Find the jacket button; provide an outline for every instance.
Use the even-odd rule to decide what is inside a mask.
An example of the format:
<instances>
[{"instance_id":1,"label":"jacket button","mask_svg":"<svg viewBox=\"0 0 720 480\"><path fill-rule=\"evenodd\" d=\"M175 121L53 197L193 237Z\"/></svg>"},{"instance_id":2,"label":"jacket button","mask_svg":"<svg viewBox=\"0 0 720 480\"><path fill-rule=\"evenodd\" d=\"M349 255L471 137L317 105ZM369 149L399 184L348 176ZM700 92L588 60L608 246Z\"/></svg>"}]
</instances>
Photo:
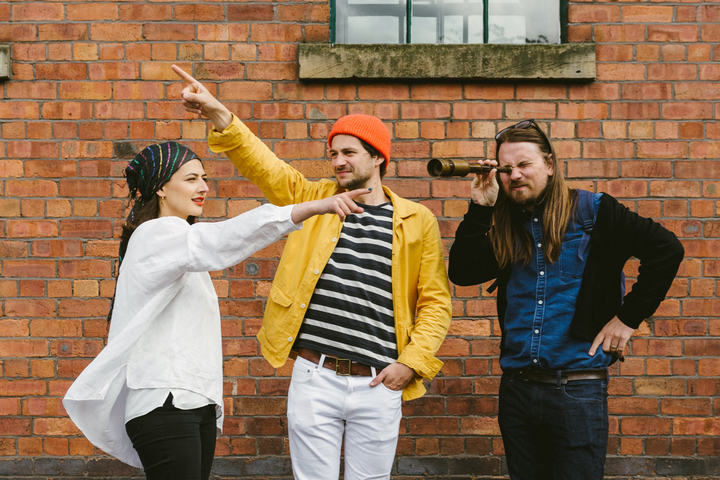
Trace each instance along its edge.
<instances>
[{"instance_id":1,"label":"jacket button","mask_svg":"<svg viewBox=\"0 0 720 480\"><path fill-rule=\"evenodd\" d=\"M302 307L304 309L306 306L305 302L304 304L303 302L301 305L301 309Z\"/></svg>"},{"instance_id":2,"label":"jacket button","mask_svg":"<svg viewBox=\"0 0 720 480\"><path fill-rule=\"evenodd\" d=\"M292 342L293 340L293 338L292 337L288 337L288 342Z\"/></svg>"},{"instance_id":3,"label":"jacket button","mask_svg":"<svg viewBox=\"0 0 720 480\"><path fill-rule=\"evenodd\" d=\"M315 275L319 274L319 270L315 269L317 270L314 270L314 274L317 274Z\"/></svg>"},{"instance_id":4,"label":"jacket button","mask_svg":"<svg viewBox=\"0 0 720 480\"><path fill-rule=\"evenodd\" d=\"M337 238L332 238L332 242L337 242Z\"/></svg>"}]
</instances>

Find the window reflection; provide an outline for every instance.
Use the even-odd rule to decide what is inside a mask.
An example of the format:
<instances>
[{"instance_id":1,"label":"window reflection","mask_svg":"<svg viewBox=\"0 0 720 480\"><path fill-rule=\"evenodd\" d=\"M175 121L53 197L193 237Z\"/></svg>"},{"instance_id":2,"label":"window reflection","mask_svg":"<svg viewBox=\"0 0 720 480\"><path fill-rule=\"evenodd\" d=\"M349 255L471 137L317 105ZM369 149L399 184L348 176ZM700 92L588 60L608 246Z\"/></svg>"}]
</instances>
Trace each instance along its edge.
<instances>
[{"instance_id":1,"label":"window reflection","mask_svg":"<svg viewBox=\"0 0 720 480\"><path fill-rule=\"evenodd\" d=\"M340 43L364 44L401 43L407 42L407 26L411 25L411 43L448 44L461 44L484 43L484 28L487 23L487 42L497 44L560 43L560 0L487 0L488 18L484 20L484 0L330 0L335 2L335 42ZM412 17L409 23L407 17L407 1L412 1Z\"/></svg>"},{"instance_id":2,"label":"window reflection","mask_svg":"<svg viewBox=\"0 0 720 480\"><path fill-rule=\"evenodd\" d=\"M414 0L412 6L412 43L454 44L483 43L483 0Z\"/></svg>"},{"instance_id":3,"label":"window reflection","mask_svg":"<svg viewBox=\"0 0 720 480\"><path fill-rule=\"evenodd\" d=\"M560 37L559 0L489 0L488 27L488 43L503 44L549 43L560 43Z\"/></svg>"}]
</instances>

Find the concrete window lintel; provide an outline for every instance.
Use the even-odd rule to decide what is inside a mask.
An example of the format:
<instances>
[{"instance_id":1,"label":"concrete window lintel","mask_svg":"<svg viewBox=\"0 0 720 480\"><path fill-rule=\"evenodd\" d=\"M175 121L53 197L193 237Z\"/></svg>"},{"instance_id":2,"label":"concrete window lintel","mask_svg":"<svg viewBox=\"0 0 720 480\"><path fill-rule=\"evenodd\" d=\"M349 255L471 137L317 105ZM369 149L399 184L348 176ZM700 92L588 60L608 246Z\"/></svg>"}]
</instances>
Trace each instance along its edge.
<instances>
[{"instance_id":1,"label":"concrete window lintel","mask_svg":"<svg viewBox=\"0 0 720 480\"><path fill-rule=\"evenodd\" d=\"M10 45L0 44L0 81L9 79L11 75L11 62Z\"/></svg>"},{"instance_id":2,"label":"concrete window lintel","mask_svg":"<svg viewBox=\"0 0 720 480\"><path fill-rule=\"evenodd\" d=\"M399 45L299 44L299 76L301 80L347 80L358 79L381 80L440 80L444 79L489 81L498 80L522 81L527 80L547 80L585 82L594 80L596 75L595 56L595 45L591 43L569 43L563 44L498 45L494 44L452 45L403 44Z\"/></svg>"}]
</instances>

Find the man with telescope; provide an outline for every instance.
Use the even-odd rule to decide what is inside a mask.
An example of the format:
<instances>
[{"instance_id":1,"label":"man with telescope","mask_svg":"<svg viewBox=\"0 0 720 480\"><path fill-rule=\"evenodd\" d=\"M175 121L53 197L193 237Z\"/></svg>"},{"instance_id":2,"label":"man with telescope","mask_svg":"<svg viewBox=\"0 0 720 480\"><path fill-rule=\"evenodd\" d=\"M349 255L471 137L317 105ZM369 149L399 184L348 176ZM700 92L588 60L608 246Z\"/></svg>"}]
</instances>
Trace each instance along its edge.
<instances>
[{"instance_id":1,"label":"man with telescope","mask_svg":"<svg viewBox=\"0 0 720 480\"><path fill-rule=\"evenodd\" d=\"M663 300L677 272L685 251L676 236L655 222L631 212L611 196L568 188L549 138L533 120L526 120L499 132L496 137L496 160L484 160L483 165L504 167L507 172L478 173L472 183L469 209L458 229L450 252L449 277L455 284L465 286L496 280L490 290L497 288L498 318L502 332L500 362L503 372L500 385L498 417L511 480L579 479L602 480L608 439L607 385L609 364L624 357L628 340L644 319L652 315ZM640 259L639 274L631 292L625 295L623 268L629 257Z\"/></svg>"}]
</instances>

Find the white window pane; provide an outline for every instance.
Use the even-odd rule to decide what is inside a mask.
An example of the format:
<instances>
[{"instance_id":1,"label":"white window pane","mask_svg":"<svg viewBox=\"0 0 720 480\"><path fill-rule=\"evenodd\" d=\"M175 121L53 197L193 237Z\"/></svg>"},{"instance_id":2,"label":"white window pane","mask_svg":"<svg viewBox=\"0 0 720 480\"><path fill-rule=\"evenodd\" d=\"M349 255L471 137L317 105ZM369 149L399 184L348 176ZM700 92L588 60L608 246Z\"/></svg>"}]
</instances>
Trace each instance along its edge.
<instances>
[{"instance_id":1,"label":"white window pane","mask_svg":"<svg viewBox=\"0 0 720 480\"><path fill-rule=\"evenodd\" d=\"M445 44L463 44L463 16L444 16L444 35L442 41Z\"/></svg>"},{"instance_id":2,"label":"white window pane","mask_svg":"<svg viewBox=\"0 0 720 480\"><path fill-rule=\"evenodd\" d=\"M489 0L489 33L488 37L489 43L560 43L560 0Z\"/></svg>"},{"instance_id":3,"label":"white window pane","mask_svg":"<svg viewBox=\"0 0 720 480\"><path fill-rule=\"evenodd\" d=\"M398 17L366 16L362 17L348 17L348 44L396 44L400 43L400 39Z\"/></svg>"},{"instance_id":4,"label":"white window pane","mask_svg":"<svg viewBox=\"0 0 720 480\"><path fill-rule=\"evenodd\" d=\"M468 44L479 44L483 43L483 20L482 15L470 15L468 21Z\"/></svg>"},{"instance_id":5,"label":"white window pane","mask_svg":"<svg viewBox=\"0 0 720 480\"><path fill-rule=\"evenodd\" d=\"M489 15L489 43L512 44L525 44L525 34L526 30L525 25L525 17L517 15Z\"/></svg>"},{"instance_id":6,"label":"white window pane","mask_svg":"<svg viewBox=\"0 0 720 480\"><path fill-rule=\"evenodd\" d=\"M369 5L376 4L393 4L404 3L404 1L396 0L348 0L347 3L352 5L363 4Z\"/></svg>"},{"instance_id":7,"label":"white window pane","mask_svg":"<svg viewBox=\"0 0 720 480\"><path fill-rule=\"evenodd\" d=\"M436 18L430 17L414 17L412 25L412 43L437 44L437 22Z\"/></svg>"}]
</instances>

